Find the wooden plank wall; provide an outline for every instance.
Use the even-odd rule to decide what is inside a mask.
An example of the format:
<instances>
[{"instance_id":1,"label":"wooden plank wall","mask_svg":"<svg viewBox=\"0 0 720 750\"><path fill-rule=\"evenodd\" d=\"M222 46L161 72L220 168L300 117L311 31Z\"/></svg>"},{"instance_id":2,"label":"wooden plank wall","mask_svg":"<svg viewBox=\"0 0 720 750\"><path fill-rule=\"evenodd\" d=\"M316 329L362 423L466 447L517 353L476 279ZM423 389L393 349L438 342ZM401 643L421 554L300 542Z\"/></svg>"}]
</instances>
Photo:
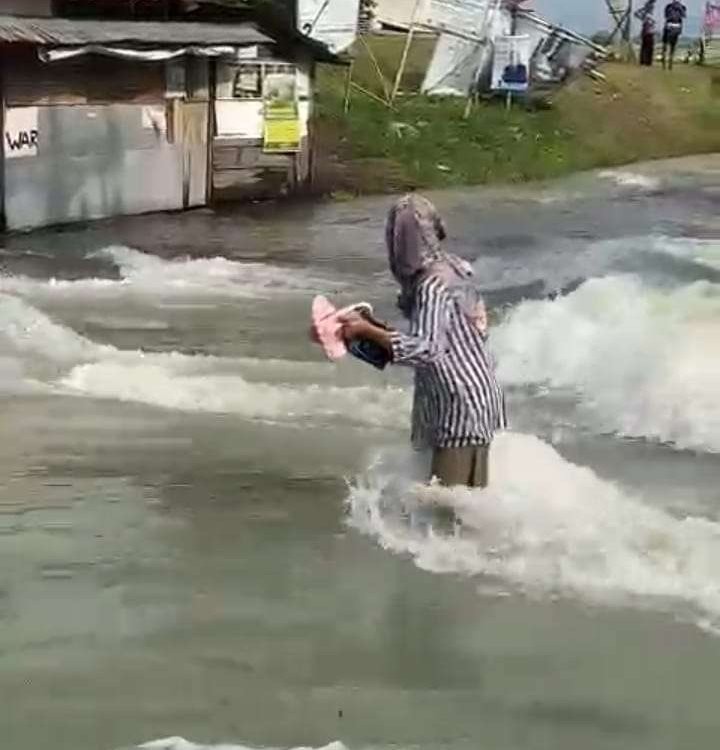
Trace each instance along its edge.
<instances>
[{"instance_id":1,"label":"wooden plank wall","mask_svg":"<svg viewBox=\"0 0 720 750\"><path fill-rule=\"evenodd\" d=\"M4 73L5 89L5 101L8 106L26 106L59 104L148 103L162 103L165 98L165 63L139 63L96 56L86 56L72 60L50 63L41 63L34 48L6 52Z\"/></svg>"},{"instance_id":2,"label":"wooden plank wall","mask_svg":"<svg viewBox=\"0 0 720 750\"><path fill-rule=\"evenodd\" d=\"M213 198L217 202L248 199L259 199L273 197L291 192L298 187L296 164L298 154L275 154L265 153L258 142L239 139L224 138L214 140L212 152L213 184Z\"/></svg>"}]
</instances>

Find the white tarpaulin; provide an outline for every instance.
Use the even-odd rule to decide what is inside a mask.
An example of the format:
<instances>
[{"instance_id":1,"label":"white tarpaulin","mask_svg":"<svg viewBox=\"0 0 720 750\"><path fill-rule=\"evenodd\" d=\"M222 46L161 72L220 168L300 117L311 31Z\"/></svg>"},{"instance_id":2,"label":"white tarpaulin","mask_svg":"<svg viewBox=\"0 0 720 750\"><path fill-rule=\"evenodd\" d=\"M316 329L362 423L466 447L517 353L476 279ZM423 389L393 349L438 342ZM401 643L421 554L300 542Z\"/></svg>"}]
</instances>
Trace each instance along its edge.
<instances>
[{"instance_id":1,"label":"white tarpaulin","mask_svg":"<svg viewBox=\"0 0 720 750\"><path fill-rule=\"evenodd\" d=\"M501 4L501 0L377 0L377 5L374 11L374 18L381 24L395 28L408 29L413 25L422 29L457 35L464 38L477 39L482 36L486 19L492 16Z\"/></svg>"},{"instance_id":2,"label":"white tarpaulin","mask_svg":"<svg viewBox=\"0 0 720 750\"><path fill-rule=\"evenodd\" d=\"M628 12L629 5L627 0L609 0L608 5L614 15L619 18L624 16Z\"/></svg>"},{"instance_id":3,"label":"white tarpaulin","mask_svg":"<svg viewBox=\"0 0 720 750\"><path fill-rule=\"evenodd\" d=\"M52 49L38 49L38 55L43 62L56 62L90 54L138 61L153 62L162 62L188 55L189 56L209 57L238 56L242 48L230 46L217 46L205 47L193 46L176 49L164 49L142 50L96 45L88 45L80 47L60 47ZM252 47L257 50L256 46Z\"/></svg>"},{"instance_id":4,"label":"white tarpaulin","mask_svg":"<svg viewBox=\"0 0 720 750\"><path fill-rule=\"evenodd\" d=\"M482 19L485 25L485 30L480 29L472 35L458 35L452 32L447 32L440 35L422 85L422 92L432 95L446 95L467 96L479 73L489 66L492 54L492 45L486 42L500 35L509 33L511 22L510 14L498 8L494 1L489 9L482 8Z\"/></svg>"},{"instance_id":5,"label":"white tarpaulin","mask_svg":"<svg viewBox=\"0 0 720 750\"><path fill-rule=\"evenodd\" d=\"M483 44L477 41L462 38L448 34L442 34L437 41L434 54L425 76L421 89L423 93L442 96L451 95L466 97L472 86L479 63L482 57Z\"/></svg>"},{"instance_id":6,"label":"white tarpaulin","mask_svg":"<svg viewBox=\"0 0 720 750\"><path fill-rule=\"evenodd\" d=\"M328 46L331 51L338 53L350 47L356 39L358 31L359 9L359 0L298 0L297 16L299 30L304 34Z\"/></svg>"},{"instance_id":7,"label":"white tarpaulin","mask_svg":"<svg viewBox=\"0 0 720 750\"><path fill-rule=\"evenodd\" d=\"M420 4L416 20L418 25L443 32L477 40L483 38L485 26L495 3L490 0L423 0Z\"/></svg>"},{"instance_id":8,"label":"white tarpaulin","mask_svg":"<svg viewBox=\"0 0 720 750\"><path fill-rule=\"evenodd\" d=\"M416 9L417 0L376 0L376 5L373 11L374 19L382 25L399 29L409 29Z\"/></svg>"},{"instance_id":9,"label":"white tarpaulin","mask_svg":"<svg viewBox=\"0 0 720 750\"><path fill-rule=\"evenodd\" d=\"M430 30L456 34L462 37L477 38L482 29L486 16L499 5L499 0L377 0L374 16L381 24L400 29L408 29L413 25Z\"/></svg>"},{"instance_id":10,"label":"white tarpaulin","mask_svg":"<svg viewBox=\"0 0 720 750\"><path fill-rule=\"evenodd\" d=\"M486 29L487 45L471 38L444 33L440 36L422 86L422 91L426 94L467 96L473 84L477 83L480 89L485 90L490 87L493 50L500 39L509 35L512 22L511 13L505 8L495 8L488 17ZM528 38L522 55L527 55L530 86L534 83L560 83L573 71L585 66L590 56L602 57L606 51L585 37L570 30L556 26L531 11L519 10L515 18L516 35Z\"/></svg>"}]
</instances>

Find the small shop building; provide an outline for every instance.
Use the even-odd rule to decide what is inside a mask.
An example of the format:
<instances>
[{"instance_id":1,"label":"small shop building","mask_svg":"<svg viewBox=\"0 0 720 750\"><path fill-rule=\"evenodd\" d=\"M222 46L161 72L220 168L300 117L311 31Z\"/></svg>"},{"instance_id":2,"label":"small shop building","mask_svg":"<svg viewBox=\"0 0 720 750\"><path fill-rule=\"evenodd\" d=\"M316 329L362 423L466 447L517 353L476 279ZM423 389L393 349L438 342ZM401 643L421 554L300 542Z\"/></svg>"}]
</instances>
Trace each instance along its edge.
<instances>
[{"instance_id":1,"label":"small shop building","mask_svg":"<svg viewBox=\"0 0 720 750\"><path fill-rule=\"evenodd\" d=\"M250 21L221 23L180 20L105 20L0 14L0 59L3 129L0 199L3 227L13 230L120 215L165 210L181 210L226 200L261 199L303 189L312 178L313 150L311 128L314 72L317 62L341 63L325 46L293 32L269 32Z\"/></svg>"}]
</instances>

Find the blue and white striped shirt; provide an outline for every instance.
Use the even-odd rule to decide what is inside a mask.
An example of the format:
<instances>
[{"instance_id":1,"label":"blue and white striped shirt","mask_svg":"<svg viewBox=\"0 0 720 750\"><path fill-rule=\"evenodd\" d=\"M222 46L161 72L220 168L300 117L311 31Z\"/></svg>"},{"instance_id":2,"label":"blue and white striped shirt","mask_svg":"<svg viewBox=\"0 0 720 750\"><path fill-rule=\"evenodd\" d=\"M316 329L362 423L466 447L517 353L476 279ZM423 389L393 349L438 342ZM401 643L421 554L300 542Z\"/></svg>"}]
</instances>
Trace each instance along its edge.
<instances>
[{"instance_id":1,"label":"blue and white striped shirt","mask_svg":"<svg viewBox=\"0 0 720 750\"><path fill-rule=\"evenodd\" d=\"M451 448L490 444L496 431L507 426L503 392L495 376L495 363L487 347L486 337L463 311L441 278L430 276L419 283L416 289L409 334L393 332L391 339L393 363L415 367L415 386L412 421L412 443L417 448Z\"/></svg>"}]
</instances>

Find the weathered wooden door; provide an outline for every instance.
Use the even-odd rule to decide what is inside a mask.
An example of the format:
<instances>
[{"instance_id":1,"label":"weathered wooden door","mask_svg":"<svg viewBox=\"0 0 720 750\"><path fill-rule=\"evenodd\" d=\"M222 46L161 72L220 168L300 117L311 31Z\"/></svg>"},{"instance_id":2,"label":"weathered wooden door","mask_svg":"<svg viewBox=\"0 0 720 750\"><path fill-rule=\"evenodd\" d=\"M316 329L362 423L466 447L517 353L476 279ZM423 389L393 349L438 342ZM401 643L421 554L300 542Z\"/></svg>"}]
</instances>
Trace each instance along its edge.
<instances>
[{"instance_id":1,"label":"weathered wooden door","mask_svg":"<svg viewBox=\"0 0 720 750\"><path fill-rule=\"evenodd\" d=\"M185 208L195 207L205 205L207 198L208 160L208 116L209 112L207 102L183 102L179 108L181 125L183 156L183 204Z\"/></svg>"}]
</instances>

